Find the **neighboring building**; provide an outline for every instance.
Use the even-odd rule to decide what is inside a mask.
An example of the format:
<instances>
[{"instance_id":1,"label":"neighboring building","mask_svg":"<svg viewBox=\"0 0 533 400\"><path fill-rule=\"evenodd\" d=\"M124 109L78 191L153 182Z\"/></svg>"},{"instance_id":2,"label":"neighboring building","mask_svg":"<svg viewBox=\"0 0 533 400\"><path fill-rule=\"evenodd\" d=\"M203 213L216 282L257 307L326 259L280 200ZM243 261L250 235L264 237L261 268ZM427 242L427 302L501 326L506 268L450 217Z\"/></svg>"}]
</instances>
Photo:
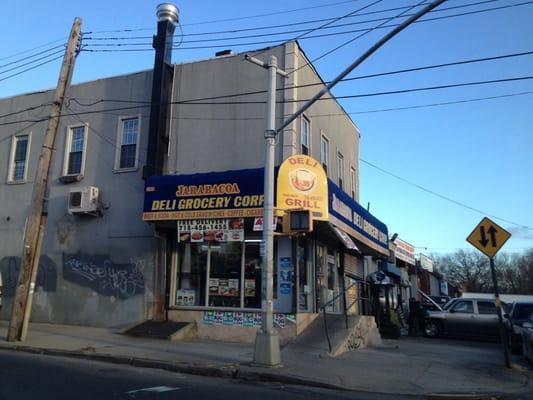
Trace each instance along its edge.
<instances>
[{"instance_id":1,"label":"neighboring building","mask_svg":"<svg viewBox=\"0 0 533 400\"><path fill-rule=\"evenodd\" d=\"M242 53L174 65L168 142L163 175L142 179L147 154L149 110L145 105L151 100L152 70L72 85L59 129L50 177L48 220L34 297L32 319L36 321L101 326L118 326L152 318L197 321L200 336L252 341L260 321L261 291L261 233L262 181L264 161L264 92L223 100L191 101L230 94L263 91L267 85L266 71L244 60ZM292 155L307 154L322 163L328 177L329 220L317 222L311 235L276 239L275 278L275 311L282 338L297 334L316 316L320 306L353 283L362 281L377 268L377 261L389 256L387 227L359 205L359 130L332 95L326 95L280 134L276 154L276 166ZM3 117L0 122L14 124L0 126L0 204L0 263L7 300L0 316L8 319L18 274L24 228L46 121L27 124L27 120L40 119L48 114L52 91L42 91L0 100L0 116L43 104L42 108ZM324 83L296 41L263 50L260 59L275 55L281 68L291 73L287 79L278 78L277 124L296 110L299 100L310 98ZM220 192L187 192L192 186L205 188L224 183L236 184L243 195L231 208L248 212L220 212L225 200L202 201L216 198ZM186 200L183 210L191 213L172 214L172 200ZM193 232L222 231L221 237L193 237ZM331 305L329 312L341 312L341 300ZM363 286L357 287L349 295L354 299ZM180 195L176 194L180 185L186 189ZM84 214L78 206L88 207Z\"/></svg>"}]
</instances>

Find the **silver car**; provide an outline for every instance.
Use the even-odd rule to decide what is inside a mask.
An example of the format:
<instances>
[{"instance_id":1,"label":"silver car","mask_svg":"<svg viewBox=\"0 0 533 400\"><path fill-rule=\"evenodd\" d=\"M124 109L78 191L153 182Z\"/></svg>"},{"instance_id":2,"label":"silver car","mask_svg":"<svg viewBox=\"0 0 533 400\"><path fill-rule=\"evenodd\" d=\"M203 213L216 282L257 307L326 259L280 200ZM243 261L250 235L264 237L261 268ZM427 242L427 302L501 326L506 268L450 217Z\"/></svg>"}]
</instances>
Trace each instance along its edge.
<instances>
[{"instance_id":1,"label":"silver car","mask_svg":"<svg viewBox=\"0 0 533 400\"><path fill-rule=\"evenodd\" d=\"M529 316L529 320L523 323L521 332L522 334L522 349L524 357L528 360L533 363L533 314Z\"/></svg>"},{"instance_id":2,"label":"silver car","mask_svg":"<svg viewBox=\"0 0 533 400\"><path fill-rule=\"evenodd\" d=\"M462 338L482 338L494 340L499 340L498 316L496 310L495 301L490 299L485 299L459 298L448 303L442 311L428 311L425 317L424 333L429 337L452 336Z\"/></svg>"}]
</instances>

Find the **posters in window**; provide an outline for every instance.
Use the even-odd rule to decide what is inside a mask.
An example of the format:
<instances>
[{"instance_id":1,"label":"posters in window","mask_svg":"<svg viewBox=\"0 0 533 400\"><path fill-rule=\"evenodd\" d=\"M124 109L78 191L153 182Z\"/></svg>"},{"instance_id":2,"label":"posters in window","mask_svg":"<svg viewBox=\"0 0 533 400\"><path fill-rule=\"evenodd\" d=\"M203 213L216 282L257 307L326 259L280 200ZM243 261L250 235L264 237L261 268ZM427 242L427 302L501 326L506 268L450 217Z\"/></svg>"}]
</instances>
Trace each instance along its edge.
<instances>
[{"instance_id":1,"label":"posters in window","mask_svg":"<svg viewBox=\"0 0 533 400\"><path fill-rule=\"evenodd\" d=\"M191 306L195 305L195 290L193 289L180 289L182 290L177 290L176 295L176 305L184 305Z\"/></svg>"},{"instance_id":2,"label":"posters in window","mask_svg":"<svg viewBox=\"0 0 533 400\"><path fill-rule=\"evenodd\" d=\"M242 242L244 239L244 218L233 218L231 219L212 219L190 220L181 220L177 221L177 228L178 234L177 236L178 242L190 242L194 243L205 242Z\"/></svg>"}]
</instances>

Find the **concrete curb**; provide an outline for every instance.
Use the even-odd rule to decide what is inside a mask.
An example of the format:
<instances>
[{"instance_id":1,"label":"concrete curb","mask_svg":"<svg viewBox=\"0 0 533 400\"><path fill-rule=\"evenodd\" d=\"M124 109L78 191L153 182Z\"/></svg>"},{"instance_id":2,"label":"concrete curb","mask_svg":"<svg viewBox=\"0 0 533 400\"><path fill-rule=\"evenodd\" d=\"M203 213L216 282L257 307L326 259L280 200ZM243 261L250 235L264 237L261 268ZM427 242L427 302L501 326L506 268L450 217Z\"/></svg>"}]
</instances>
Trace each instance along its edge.
<instances>
[{"instance_id":1,"label":"concrete curb","mask_svg":"<svg viewBox=\"0 0 533 400\"><path fill-rule=\"evenodd\" d=\"M259 381L312 387L326 389L348 391L356 391L343 386L314 381L296 377L286 376L276 374L242 370L239 365L234 364L230 364L222 366L215 366L197 365L188 363L170 362L134 357L92 353L90 349L83 351L75 351L55 349L39 348L27 346L10 346L0 345L0 350L4 350L17 351L35 354L57 356L104 362L145 368L160 369L168 371L194 375L222 378L237 379L244 381L255 382Z\"/></svg>"},{"instance_id":2,"label":"concrete curb","mask_svg":"<svg viewBox=\"0 0 533 400\"><path fill-rule=\"evenodd\" d=\"M530 392L494 393L439 394L433 393L426 394L418 393L400 393L373 391L364 390L297 377L266 372L248 370L240 365L230 364L219 366L202 365L182 362L170 362L158 360L99 353L95 353L91 347L83 351L54 349L15 345L0 345L0 350L18 351L33 354L47 355L103 362L145 368L158 369L185 374L219 378L236 379L248 382L267 382L301 386L358 393L369 393L385 395L414 396L434 400L489 400L506 398Z\"/></svg>"}]
</instances>

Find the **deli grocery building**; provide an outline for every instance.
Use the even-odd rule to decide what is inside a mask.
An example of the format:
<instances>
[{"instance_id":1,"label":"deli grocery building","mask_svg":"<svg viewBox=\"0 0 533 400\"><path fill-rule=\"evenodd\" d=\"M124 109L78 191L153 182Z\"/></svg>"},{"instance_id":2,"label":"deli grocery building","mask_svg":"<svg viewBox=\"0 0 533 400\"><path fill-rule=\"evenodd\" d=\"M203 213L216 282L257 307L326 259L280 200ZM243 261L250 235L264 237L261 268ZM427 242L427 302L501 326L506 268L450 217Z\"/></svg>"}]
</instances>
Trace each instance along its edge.
<instances>
[{"instance_id":1,"label":"deli grocery building","mask_svg":"<svg viewBox=\"0 0 533 400\"><path fill-rule=\"evenodd\" d=\"M262 254L263 168L182 175L151 176L146 183L143 219L154 223L159 231L166 236L168 244L165 257L168 261L168 319L178 321L195 321L199 337L248 341L255 339L255 330L249 328L260 327L263 282ZM274 240L274 302L275 324L283 341L300 333L316 316L321 306L329 302L326 312L344 313L344 300L341 294L346 288L352 286L346 293L347 304L351 304L364 290L365 276L377 269L375 260L388 257L388 235L386 226L369 213L325 175L319 162L305 155L294 155L289 157L277 171L277 212L281 211L281 203L309 208L315 216L312 232L290 236L279 233ZM282 167L294 160L304 160L308 163L318 165L316 173L309 167ZM299 177L303 176L309 187L302 191L293 187L294 195L286 193ZM348 312L361 313L363 302L356 302ZM284 187L283 180L290 184ZM288 200L281 201L285 194Z\"/></svg>"},{"instance_id":2,"label":"deli grocery building","mask_svg":"<svg viewBox=\"0 0 533 400\"><path fill-rule=\"evenodd\" d=\"M196 321L199 337L252 341L261 322L261 259L266 71L246 61L243 54L226 53L205 60L167 65L167 113L156 137L150 128L154 113L142 105L152 102L155 76L151 70L72 85L68 93L71 115L61 118L50 175L48 218L32 310L32 321L93 326L118 327L149 320ZM332 95L328 93L278 135L275 157L276 167L289 158L303 154L317 161L325 176L321 204L328 212L315 220L312 233L291 237L275 237L275 322L282 340L298 335L317 314L319 307L351 284L378 270L378 261L389 256L387 227L359 204L359 129ZM13 114L0 129L0 136L12 138L0 142L0 177L5 180L0 190L0 269L4 281L5 301L0 317L8 320L18 273L24 228L46 122L37 122L29 129L24 122L26 115L13 112L51 102L54 91L42 91L0 100L0 114ZM297 110L298 101L312 97L323 85L323 81L296 41L262 50L261 60L276 56L279 67L292 74L277 81L276 125ZM103 98L132 102L122 114L105 113L95 100ZM240 102L193 102L198 98L215 98L237 93L247 93ZM342 312L340 299L327 307L328 313ZM156 173L149 173L154 156L160 159L161 169ZM347 294L352 299L359 297L360 285L354 285ZM81 195L83 208L71 202L73 192ZM357 303L349 312L361 313ZM305 173L297 179L308 182Z\"/></svg>"}]
</instances>

